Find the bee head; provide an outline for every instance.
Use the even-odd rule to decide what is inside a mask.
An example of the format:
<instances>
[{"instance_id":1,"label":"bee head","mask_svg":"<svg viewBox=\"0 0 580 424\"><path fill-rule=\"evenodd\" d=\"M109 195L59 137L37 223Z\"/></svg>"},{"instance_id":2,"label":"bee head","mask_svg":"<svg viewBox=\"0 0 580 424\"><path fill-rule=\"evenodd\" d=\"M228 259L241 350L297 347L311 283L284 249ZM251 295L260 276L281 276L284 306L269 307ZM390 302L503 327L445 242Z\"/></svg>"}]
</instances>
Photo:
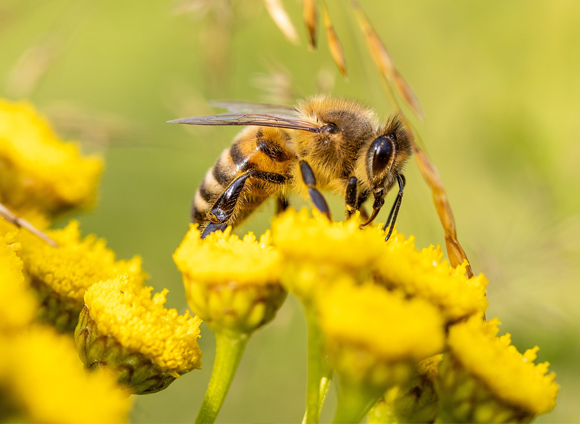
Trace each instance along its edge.
<instances>
[{"instance_id":1,"label":"bee head","mask_svg":"<svg viewBox=\"0 0 580 424\"><path fill-rule=\"evenodd\" d=\"M374 190L386 189L388 191L395 181L395 175L401 171L412 152L411 145L411 134L405 127L397 115L389 121L370 145L366 155L366 169L369 180Z\"/></svg>"}]
</instances>

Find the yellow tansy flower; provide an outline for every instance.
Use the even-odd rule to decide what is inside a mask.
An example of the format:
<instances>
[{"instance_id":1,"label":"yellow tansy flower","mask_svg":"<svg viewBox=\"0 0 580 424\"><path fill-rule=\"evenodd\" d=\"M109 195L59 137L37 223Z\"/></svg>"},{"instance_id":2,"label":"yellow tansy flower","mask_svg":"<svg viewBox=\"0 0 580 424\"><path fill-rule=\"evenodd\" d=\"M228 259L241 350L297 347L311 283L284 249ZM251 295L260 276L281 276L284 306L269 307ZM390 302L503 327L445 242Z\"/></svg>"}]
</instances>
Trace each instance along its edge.
<instances>
[{"instance_id":1,"label":"yellow tansy flower","mask_svg":"<svg viewBox=\"0 0 580 424\"><path fill-rule=\"evenodd\" d=\"M345 222L331 222L324 216L314 210L314 217L310 218L308 210L302 209L299 213L291 208L274 218L272 225L274 243L284 256L284 285L303 300L308 301L320 290L324 290L321 282L344 273L364 279L368 278L373 267L384 253L385 245L383 233L375 228L368 227L361 230L358 216Z\"/></svg>"},{"instance_id":2,"label":"yellow tansy flower","mask_svg":"<svg viewBox=\"0 0 580 424\"><path fill-rule=\"evenodd\" d=\"M74 207L86 207L94 202L97 184L103 167L101 159L94 157L82 157L77 145L60 141L44 117L40 116L28 102L14 103L0 98L0 202L16 209L28 208L40 210L49 215L53 215Z\"/></svg>"},{"instance_id":3,"label":"yellow tansy flower","mask_svg":"<svg viewBox=\"0 0 580 424\"><path fill-rule=\"evenodd\" d=\"M167 289L151 297L151 287L142 287L134 282L134 278L126 274L113 280L105 281L95 284L88 289L85 295L85 306L75 333L80 355L87 368L93 369L104 365L119 376L119 382L128 386L137 394L150 393L166 388L176 378L194 369L201 367L201 351L197 342L201 320L197 317L190 316L188 311L183 315L179 315L176 310L165 308Z\"/></svg>"},{"instance_id":4,"label":"yellow tansy flower","mask_svg":"<svg viewBox=\"0 0 580 424\"><path fill-rule=\"evenodd\" d=\"M555 377L553 373L548 374L548 363L534 364L538 348L529 349L521 355L511 343L510 334L497 337L499 321L495 319L487 322L483 321L480 316L474 316L466 322L455 325L450 328L448 342L450 352L441 365L439 384L441 389L444 415L447 419L461 420L465 422L529 422L536 415L549 412L554 408L559 387L554 381Z\"/></svg>"},{"instance_id":5,"label":"yellow tansy flower","mask_svg":"<svg viewBox=\"0 0 580 424\"><path fill-rule=\"evenodd\" d=\"M442 351L444 344L443 319L435 307L420 299L406 300L397 293L392 293L379 286L369 283L358 286L347 277L328 288L326 293L318 299L320 325L324 335L331 362L339 374L366 385L386 387L406 381L416 363L425 358Z\"/></svg>"},{"instance_id":6,"label":"yellow tansy flower","mask_svg":"<svg viewBox=\"0 0 580 424\"><path fill-rule=\"evenodd\" d=\"M379 280L389 288L399 288L409 295L425 299L439 307L448 323L476 313L483 313L486 309L488 304L486 293L487 279L481 274L470 279L465 276L467 263L453 269L446 261L441 260L443 255L439 247L431 247L416 251L414 243L414 237L405 238L405 236L394 231L381 258L377 263Z\"/></svg>"},{"instance_id":7,"label":"yellow tansy flower","mask_svg":"<svg viewBox=\"0 0 580 424\"><path fill-rule=\"evenodd\" d=\"M224 232L215 232L202 240L197 227L192 225L184 240L174 255L174 260L183 276L188 302L192 310L203 319L212 330L228 330L241 333L250 333L271 320L285 299L286 293L279 283L281 270L280 253L271 245L270 232L265 233L258 241L251 232L241 240L235 235L231 235L231 227Z\"/></svg>"},{"instance_id":8,"label":"yellow tansy flower","mask_svg":"<svg viewBox=\"0 0 580 424\"><path fill-rule=\"evenodd\" d=\"M21 329L32 321L36 313L37 303L34 293L26 286L22 270L22 262L15 253L19 250L21 244L13 242L13 234L5 237L0 236L0 333L5 333L17 331Z\"/></svg>"},{"instance_id":9,"label":"yellow tansy flower","mask_svg":"<svg viewBox=\"0 0 580 424\"><path fill-rule=\"evenodd\" d=\"M105 240L96 238L93 234L81 239L77 221L72 221L65 229L47 231L48 235L57 243L59 247L54 247L27 232L21 231L22 250L20 255L24 263L25 272L31 277L31 284L38 292L42 304L38 315L41 320L52 324L62 331L72 331L76 326L79 314L84 304L83 298L86 290L94 283L114 278L123 273L135 275L137 282L141 284L146 276L141 267L141 258L135 257L129 261L121 260L117 261L114 252L107 248Z\"/></svg>"},{"instance_id":10,"label":"yellow tansy flower","mask_svg":"<svg viewBox=\"0 0 580 424\"><path fill-rule=\"evenodd\" d=\"M130 399L116 387L114 379L102 372L87 374L80 364L73 344L70 338L58 335L49 327L32 327L31 329L9 340L0 340L3 345L0 357L0 396L2 403L0 410L0 422L72 423L113 423L126 422L131 403Z\"/></svg>"}]
</instances>

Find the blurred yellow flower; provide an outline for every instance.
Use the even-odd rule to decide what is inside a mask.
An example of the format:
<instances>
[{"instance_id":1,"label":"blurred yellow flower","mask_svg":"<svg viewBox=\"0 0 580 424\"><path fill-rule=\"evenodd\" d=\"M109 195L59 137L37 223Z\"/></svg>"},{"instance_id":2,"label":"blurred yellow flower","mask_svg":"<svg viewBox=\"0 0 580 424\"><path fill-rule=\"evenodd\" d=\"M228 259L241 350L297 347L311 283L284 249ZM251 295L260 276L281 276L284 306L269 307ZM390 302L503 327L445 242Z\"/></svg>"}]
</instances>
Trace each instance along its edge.
<instances>
[{"instance_id":1,"label":"blurred yellow flower","mask_svg":"<svg viewBox=\"0 0 580 424\"><path fill-rule=\"evenodd\" d=\"M340 375L364 385L386 388L391 385L401 383L407 380L417 362L442 351L444 346L443 320L438 310L427 302L421 299L406 300L398 293L392 293L370 282L359 286L348 278L344 277L341 281L336 281L317 302L319 312L321 329L325 338L330 361Z\"/></svg>"},{"instance_id":2,"label":"blurred yellow flower","mask_svg":"<svg viewBox=\"0 0 580 424\"><path fill-rule=\"evenodd\" d=\"M18 257L16 253L20 248L20 244L15 242L13 238L15 234L9 234L5 236L0 235L0 333L7 333L20 330L32 321L36 313L37 303L34 294L26 285L22 271L22 262Z\"/></svg>"},{"instance_id":3,"label":"blurred yellow flower","mask_svg":"<svg viewBox=\"0 0 580 424\"><path fill-rule=\"evenodd\" d=\"M141 260L138 256L128 261L122 260L116 261L114 252L107 248L105 239L98 239L93 234L81 239L78 223L72 220L65 229L47 231L48 235L58 243L59 247L54 247L25 231L21 231L19 239L23 242L20 255L24 263L24 269L31 279L31 284L39 293L41 304L39 318L54 325L62 331L73 331L84 303L83 298L86 290L94 283L114 278L120 274L127 273L134 275L141 285L146 276L141 267Z\"/></svg>"},{"instance_id":4,"label":"blurred yellow flower","mask_svg":"<svg viewBox=\"0 0 580 424\"><path fill-rule=\"evenodd\" d=\"M28 102L11 102L0 98L0 201L8 206L18 210L25 208L40 210L48 215L54 215L74 207L86 207L91 205L95 199L97 185L103 167L102 160L96 157L82 157L77 145L60 141L44 117L38 114Z\"/></svg>"},{"instance_id":5,"label":"blurred yellow flower","mask_svg":"<svg viewBox=\"0 0 580 424\"><path fill-rule=\"evenodd\" d=\"M559 387L554 381L556 375L548 372L548 362L534 364L538 348L529 349L521 355L511 343L511 338L509 334L497 337L499 321L495 319L487 322L483 321L481 316L473 316L467 321L450 327L448 339L449 355L442 363L439 382L443 396L444 408L447 416L472 422L528 422L536 415L549 412L554 408ZM468 399L478 399L477 404L469 405Z\"/></svg>"},{"instance_id":6,"label":"blurred yellow flower","mask_svg":"<svg viewBox=\"0 0 580 424\"><path fill-rule=\"evenodd\" d=\"M445 319L449 323L470 315L484 312L488 304L486 293L487 280L483 274L471 278L465 277L467 262L456 268L449 265L447 261L441 260L443 255L439 247L430 246L419 251L415 249L413 235L407 239L395 230L387 243L383 255L377 263L379 280L389 288L397 288L403 290L406 294L422 298L439 307Z\"/></svg>"},{"instance_id":7,"label":"blurred yellow flower","mask_svg":"<svg viewBox=\"0 0 580 424\"><path fill-rule=\"evenodd\" d=\"M80 364L73 344L70 338L58 335L49 327L31 327L30 329L8 340L0 340L3 346L0 356L0 396L2 403L0 410L0 422L72 423L111 423L126 422L131 404L130 399L117 388L113 378L102 372L86 374Z\"/></svg>"},{"instance_id":8,"label":"blurred yellow flower","mask_svg":"<svg viewBox=\"0 0 580 424\"><path fill-rule=\"evenodd\" d=\"M179 315L176 310L165 308L167 289L151 297L152 287L144 287L133 277L125 274L115 279L97 283L90 287L85 294L85 307L75 334L80 355L86 367L90 369L105 366L118 375L120 383L127 385L136 393L151 393L165 388L176 378L194 369L201 367L201 352L197 340L200 336L201 319L190 316L188 311L183 315Z\"/></svg>"},{"instance_id":9,"label":"blurred yellow flower","mask_svg":"<svg viewBox=\"0 0 580 424\"><path fill-rule=\"evenodd\" d=\"M231 227L222 232L215 232L202 240L197 227L192 225L180 246L174 254L174 260L178 268L182 272L188 301L192 310L203 319L212 330L229 330L241 333L250 333L271 320L285 299L286 293L279 283L281 272L281 257L277 249L271 246L271 236L267 231L258 241L252 232L240 239L235 235L231 235Z\"/></svg>"}]
</instances>

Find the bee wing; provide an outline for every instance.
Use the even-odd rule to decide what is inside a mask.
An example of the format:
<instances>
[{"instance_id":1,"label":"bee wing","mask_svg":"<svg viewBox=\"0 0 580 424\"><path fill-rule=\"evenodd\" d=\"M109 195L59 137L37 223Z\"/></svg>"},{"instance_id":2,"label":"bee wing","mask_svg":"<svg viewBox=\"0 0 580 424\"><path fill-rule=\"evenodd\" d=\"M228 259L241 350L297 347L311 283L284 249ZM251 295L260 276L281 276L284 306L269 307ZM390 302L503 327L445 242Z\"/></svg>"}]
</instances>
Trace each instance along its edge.
<instances>
[{"instance_id":1,"label":"bee wing","mask_svg":"<svg viewBox=\"0 0 580 424\"><path fill-rule=\"evenodd\" d=\"M279 105L262 103L258 103L239 101L210 101L210 105L215 107L228 109L232 113L261 113L279 115L298 116L299 112L295 107L291 106Z\"/></svg>"},{"instance_id":2,"label":"bee wing","mask_svg":"<svg viewBox=\"0 0 580 424\"><path fill-rule=\"evenodd\" d=\"M229 114L225 114L185 118L169 121L169 123L173 123L193 125L227 126L231 125L250 126L264 126L289 129L300 130L314 132L320 132L321 125L299 119L296 117L270 114L248 113L233 113Z\"/></svg>"}]
</instances>

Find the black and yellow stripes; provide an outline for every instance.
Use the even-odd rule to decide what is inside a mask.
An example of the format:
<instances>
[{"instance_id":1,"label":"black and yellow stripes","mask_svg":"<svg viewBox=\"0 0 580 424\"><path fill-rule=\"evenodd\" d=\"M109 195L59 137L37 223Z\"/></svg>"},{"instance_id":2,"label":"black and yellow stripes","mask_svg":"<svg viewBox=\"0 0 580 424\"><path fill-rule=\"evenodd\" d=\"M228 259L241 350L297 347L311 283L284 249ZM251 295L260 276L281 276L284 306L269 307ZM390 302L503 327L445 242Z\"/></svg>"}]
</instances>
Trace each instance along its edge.
<instances>
[{"instance_id":1,"label":"black and yellow stripes","mask_svg":"<svg viewBox=\"0 0 580 424\"><path fill-rule=\"evenodd\" d=\"M199 224L202 231L210 221L208 211L215 222L216 216L228 216L227 223L239 223L267 199L271 195L281 191L281 187L289 181L292 162L297 159L289 144L290 138L286 131L277 128L259 127L253 127L242 131L236 138L231 146L222 152L215 165L206 174L195 195L192 207L192 221ZM229 197L226 203L223 197L229 186L246 173L250 173L243 187L243 192L236 194L233 200L235 208L227 211L220 209L225 204L231 207L232 201Z\"/></svg>"}]
</instances>

